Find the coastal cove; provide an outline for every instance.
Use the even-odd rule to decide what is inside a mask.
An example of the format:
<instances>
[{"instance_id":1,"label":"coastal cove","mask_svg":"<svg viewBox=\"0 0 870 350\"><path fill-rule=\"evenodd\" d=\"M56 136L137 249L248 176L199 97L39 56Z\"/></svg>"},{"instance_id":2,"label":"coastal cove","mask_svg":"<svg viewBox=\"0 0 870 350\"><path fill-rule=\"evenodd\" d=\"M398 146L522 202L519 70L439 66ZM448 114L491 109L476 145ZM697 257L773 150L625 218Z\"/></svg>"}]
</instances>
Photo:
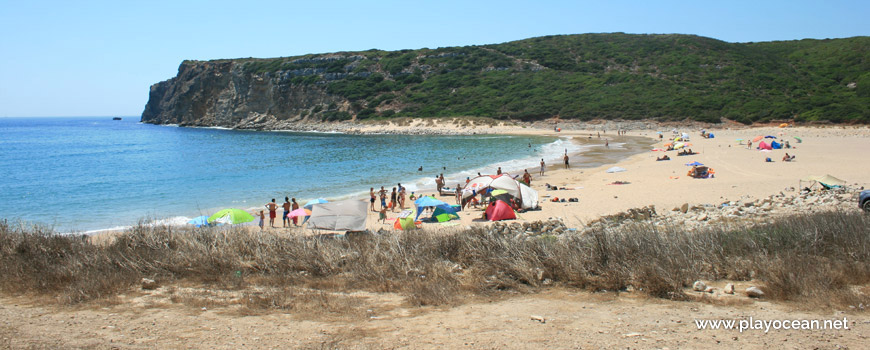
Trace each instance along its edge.
<instances>
[{"instance_id":1,"label":"coastal cove","mask_svg":"<svg viewBox=\"0 0 870 350\"><path fill-rule=\"evenodd\" d=\"M646 138L629 138L611 143L604 153L603 139L540 133L521 135L522 128L514 128L518 135L373 135L371 130L362 135L319 132L251 131L149 125L130 120L114 121L109 118L83 117L79 118L1 118L0 126L4 136L0 144L8 153L0 162L0 174L5 180L0 186L0 217L48 225L61 232L83 232L127 227L142 220L181 225L191 217L210 214L218 209L232 207L249 210L261 207L273 197L282 202L284 196L295 197L300 202L319 197L334 199L366 196L370 187L391 187L400 182L411 191L433 191L435 174L444 174L450 187L469 176L493 173L498 166L509 172L521 174L523 169L537 169L541 158L551 165L560 164L562 153L569 152L573 167L591 167L614 163L648 149L652 142Z\"/></svg>"}]
</instances>

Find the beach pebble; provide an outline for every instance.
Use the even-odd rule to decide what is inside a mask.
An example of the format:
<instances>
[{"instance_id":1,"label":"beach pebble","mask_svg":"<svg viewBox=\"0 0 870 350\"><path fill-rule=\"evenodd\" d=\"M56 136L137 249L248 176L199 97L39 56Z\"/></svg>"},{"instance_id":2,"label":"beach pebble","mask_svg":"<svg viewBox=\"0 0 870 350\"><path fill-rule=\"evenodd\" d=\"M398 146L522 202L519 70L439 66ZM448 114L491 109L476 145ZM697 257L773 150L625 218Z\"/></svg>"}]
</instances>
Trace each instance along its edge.
<instances>
[{"instance_id":1,"label":"beach pebble","mask_svg":"<svg viewBox=\"0 0 870 350\"><path fill-rule=\"evenodd\" d=\"M735 288L733 284L732 283L728 283L724 288L724 293L729 294L734 294Z\"/></svg>"},{"instance_id":2,"label":"beach pebble","mask_svg":"<svg viewBox=\"0 0 870 350\"><path fill-rule=\"evenodd\" d=\"M546 323L546 319L542 316L538 315L531 315L530 318L531 320L540 322L541 323Z\"/></svg>"}]
</instances>

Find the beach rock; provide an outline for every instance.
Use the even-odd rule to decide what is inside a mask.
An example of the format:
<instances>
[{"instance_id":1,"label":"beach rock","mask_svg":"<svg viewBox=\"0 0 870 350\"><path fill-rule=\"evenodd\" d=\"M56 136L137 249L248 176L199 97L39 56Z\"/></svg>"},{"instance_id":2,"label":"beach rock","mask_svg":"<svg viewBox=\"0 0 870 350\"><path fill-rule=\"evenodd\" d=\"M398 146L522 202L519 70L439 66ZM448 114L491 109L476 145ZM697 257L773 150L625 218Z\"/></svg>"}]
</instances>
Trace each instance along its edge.
<instances>
[{"instance_id":1,"label":"beach rock","mask_svg":"<svg viewBox=\"0 0 870 350\"><path fill-rule=\"evenodd\" d=\"M705 283L699 280L693 283L693 290L695 291L699 291L704 292L707 287Z\"/></svg>"},{"instance_id":2,"label":"beach rock","mask_svg":"<svg viewBox=\"0 0 870 350\"><path fill-rule=\"evenodd\" d=\"M715 290L715 288L711 286L707 286L704 290L704 292L709 293L713 293Z\"/></svg>"},{"instance_id":3,"label":"beach rock","mask_svg":"<svg viewBox=\"0 0 870 350\"><path fill-rule=\"evenodd\" d=\"M156 281L151 279L146 278L142 278L141 283L142 287L141 288L145 290L153 290L159 287Z\"/></svg>"},{"instance_id":4,"label":"beach rock","mask_svg":"<svg viewBox=\"0 0 870 350\"><path fill-rule=\"evenodd\" d=\"M689 204L688 203L684 203L684 204L680 206L680 212L684 213L683 214L687 213L689 208Z\"/></svg>"},{"instance_id":5,"label":"beach rock","mask_svg":"<svg viewBox=\"0 0 870 350\"><path fill-rule=\"evenodd\" d=\"M724 293L729 294L734 294L735 288L733 284L732 283L728 283L724 288Z\"/></svg>"},{"instance_id":6,"label":"beach rock","mask_svg":"<svg viewBox=\"0 0 870 350\"><path fill-rule=\"evenodd\" d=\"M697 221L706 221L708 219L708 215L706 213L698 216Z\"/></svg>"},{"instance_id":7,"label":"beach rock","mask_svg":"<svg viewBox=\"0 0 870 350\"><path fill-rule=\"evenodd\" d=\"M754 286L752 286L747 288L745 292L748 297L756 298L760 298L764 296L764 292L761 289Z\"/></svg>"},{"instance_id":8,"label":"beach rock","mask_svg":"<svg viewBox=\"0 0 870 350\"><path fill-rule=\"evenodd\" d=\"M530 318L531 320L540 322L541 323L546 323L546 319L542 316L538 315L531 315Z\"/></svg>"}]
</instances>

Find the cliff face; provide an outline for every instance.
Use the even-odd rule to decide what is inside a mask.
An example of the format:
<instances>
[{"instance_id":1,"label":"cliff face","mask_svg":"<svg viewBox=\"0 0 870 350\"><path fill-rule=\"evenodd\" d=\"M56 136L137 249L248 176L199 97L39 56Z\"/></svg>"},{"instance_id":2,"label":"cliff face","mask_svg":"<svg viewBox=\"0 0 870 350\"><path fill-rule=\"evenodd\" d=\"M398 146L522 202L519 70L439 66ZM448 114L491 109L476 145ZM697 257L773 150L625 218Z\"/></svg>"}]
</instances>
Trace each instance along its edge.
<instances>
[{"instance_id":1,"label":"cliff face","mask_svg":"<svg viewBox=\"0 0 870 350\"><path fill-rule=\"evenodd\" d=\"M870 122L870 37L741 44L688 35L630 35L617 33L541 37L493 45L393 51L374 50L264 59L243 59L182 62L176 77L153 85L141 120L148 123L264 129L300 129L312 123L399 117L446 117L473 116L532 121L557 116L577 120L606 119L675 121L689 119L704 122L719 122L724 118L747 123L789 119L797 121Z\"/></svg>"},{"instance_id":2,"label":"cliff face","mask_svg":"<svg viewBox=\"0 0 870 350\"><path fill-rule=\"evenodd\" d=\"M178 75L171 79L152 85L148 102L142 115L142 122L157 124L177 124L183 126L217 126L233 128L256 128L261 129L278 128L283 125L305 120L313 106L331 105L335 106L347 104L347 99L328 94L322 86L313 85L291 84L287 75L267 73L259 74L246 74L243 70L243 65L231 60L221 61L197 62L186 61L179 68Z\"/></svg>"}]
</instances>

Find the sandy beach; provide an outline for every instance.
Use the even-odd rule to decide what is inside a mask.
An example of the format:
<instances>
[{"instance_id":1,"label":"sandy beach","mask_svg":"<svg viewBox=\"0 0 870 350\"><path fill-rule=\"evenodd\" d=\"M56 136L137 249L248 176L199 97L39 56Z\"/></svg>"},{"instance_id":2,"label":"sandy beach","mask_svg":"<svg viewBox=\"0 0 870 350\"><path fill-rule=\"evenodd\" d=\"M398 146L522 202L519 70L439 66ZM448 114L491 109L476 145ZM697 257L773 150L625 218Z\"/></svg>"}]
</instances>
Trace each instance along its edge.
<instances>
[{"instance_id":1,"label":"sandy beach","mask_svg":"<svg viewBox=\"0 0 870 350\"><path fill-rule=\"evenodd\" d=\"M538 169L530 169L532 188L538 191L541 209L520 213L517 222L528 222L560 217L570 227L580 227L598 218L636 208L652 205L660 212L669 211L686 203L692 206L709 204L714 205L740 200L753 200L780 194L796 194L799 187L812 184L801 180L810 176L831 175L845 181L852 188L870 187L870 167L862 150L870 149L870 128L862 126L798 127L753 127L721 125L704 128L715 138L702 138L700 132L703 125L695 124L681 127L674 125L647 126L642 130L625 130L624 135L617 135L615 128L636 126L640 123L609 124L605 125L561 123L562 132L531 126L502 124L478 126L456 125L448 121L428 125L417 119L407 125L382 124L359 129L367 133L404 133L410 128L432 134L453 132L525 135L541 135L588 140L597 145L585 153L588 158L616 150L604 146L605 140L611 143L623 142L628 138L641 138L653 143L650 149L617 162L596 167L564 169L563 164L549 164L544 176L539 176ZM672 129L690 134L690 147L697 155L677 156L677 151L654 151L673 139ZM789 141L792 149L779 149L766 152L748 147L747 142L756 137L768 135ZM444 226L467 225L484 225L489 223L481 219L483 209L469 208L459 214L462 218ZM690 167L684 164L697 161L715 170L715 178L695 179L686 175ZM378 221L378 214L370 211L367 226L370 230L391 229L397 214L388 210L386 223ZM451 204L456 204L455 196L446 194L437 198ZM553 198L579 198L578 202L549 202ZM504 164L503 169L519 176L523 171ZM624 168L626 172L606 173L613 166ZM795 161L782 162L784 153L795 156ZM670 155L670 161L655 161L664 154ZM424 223L425 228L439 228L438 223ZM559 187L566 190L547 190L546 184ZM389 184L371 184L378 188ZM661 141L658 136L659 130L664 134ZM579 155L570 154L575 161ZM774 161L764 162L768 156ZM435 190L423 193L433 195ZM299 230L311 234L311 230Z\"/></svg>"}]
</instances>

